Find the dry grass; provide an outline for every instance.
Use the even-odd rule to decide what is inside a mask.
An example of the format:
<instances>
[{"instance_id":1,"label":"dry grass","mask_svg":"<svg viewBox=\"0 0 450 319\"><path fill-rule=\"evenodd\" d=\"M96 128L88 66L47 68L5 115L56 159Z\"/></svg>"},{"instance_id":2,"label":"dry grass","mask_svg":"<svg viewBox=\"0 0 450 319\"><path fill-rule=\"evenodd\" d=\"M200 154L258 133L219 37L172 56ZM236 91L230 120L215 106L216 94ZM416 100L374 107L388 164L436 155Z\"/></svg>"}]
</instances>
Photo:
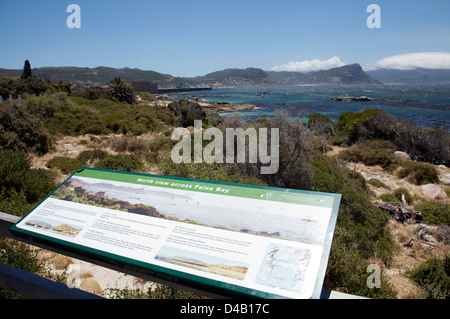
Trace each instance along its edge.
<instances>
[{"instance_id":1,"label":"dry grass","mask_svg":"<svg viewBox=\"0 0 450 319\"><path fill-rule=\"evenodd\" d=\"M71 258L66 256L57 254L57 255L54 256L52 261L53 265L56 270L60 270L67 269L68 266L73 262Z\"/></svg>"}]
</instances>

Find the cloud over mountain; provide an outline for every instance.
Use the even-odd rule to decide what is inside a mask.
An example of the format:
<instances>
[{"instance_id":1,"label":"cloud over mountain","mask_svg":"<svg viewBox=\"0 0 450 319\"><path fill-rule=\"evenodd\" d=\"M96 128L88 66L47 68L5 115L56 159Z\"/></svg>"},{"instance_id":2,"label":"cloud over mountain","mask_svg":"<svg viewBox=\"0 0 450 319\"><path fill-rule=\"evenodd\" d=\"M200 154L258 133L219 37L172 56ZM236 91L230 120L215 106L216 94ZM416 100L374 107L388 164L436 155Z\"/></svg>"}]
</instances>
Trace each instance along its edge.
<instances>
[{"instance_id":1,"label":"cloud over mountain","mask_svg":"<svg viewBox=\"0 0 450 319\"><path fill-rule=\"evenodd\" d=\"M450 53L442 52L423 52L419 53L411 53L392 56L384 58L378 61L372 65L366 65L364 68L366 71L380 69L412 70L417 68L430 69L450 69Z\"/></svg>"},{"instance_id":2,"label":"cloud over mountain","mask_svg":"<svg viewBox=\"0 0 450 319\"><path fill-rule=\"evenodd\" d=\"M327 70L333 68L340 67L346 65L346 63L342 62L339 57L335 56L327 60L321 60L317 59L301 61L293 62L272 67L270 70L273 71L288 71L303 72L307 72L323 70Z\"/></svg>"}]
</instances>

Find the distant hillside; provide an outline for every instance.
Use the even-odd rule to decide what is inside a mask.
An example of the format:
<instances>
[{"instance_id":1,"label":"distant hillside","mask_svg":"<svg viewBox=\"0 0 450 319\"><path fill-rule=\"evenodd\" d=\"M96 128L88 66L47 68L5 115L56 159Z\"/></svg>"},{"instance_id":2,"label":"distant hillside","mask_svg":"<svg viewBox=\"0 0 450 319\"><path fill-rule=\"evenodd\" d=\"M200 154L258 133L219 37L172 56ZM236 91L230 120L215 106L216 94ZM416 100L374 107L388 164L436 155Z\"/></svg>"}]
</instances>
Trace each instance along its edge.
<instances>
[{"instance_id":1,"label":"distant hillside","mask_svg":"<svg viewBox=\"0 0 450 319\"><path fill-rule=\"evenodd\" d=\"M306 73L282 71L280 72L271 71L267 72L270 77L276 80L279 84L286 85L311 84L379 84L380 82L374 79L363 71L359 64L352 64L336 68Z\"/></svg>"},{"instance_id":2,"label":"distant hillside","mask_svg":"<svg viewBox=\"0 0 450 319\"><path fill-rule=\"evenodd\" d=\"M197 77L196 80L205 83L214 84L218 83L227 84L248 84L265 82L269 77L267 73L261 69L253 68L241 69L237 69L227 69L210 73L204 76Z\"/></svg>"},{"instance_id":3,"label":"distant hillside","mask_svg":"<svg viewBox=\"0 0 450 319\"><path fill-rule=\"evenodd\" d=\"M153 71L146 71L138 69L132 69L128 68L118 69L106 67L87 68L73 67L44 67L42 68L36 68L32 69L32 74L35 76L43 79L48 78L54 82L62 81L67 82L74 82L79 81L102 85L108 82L115 77L122 77L127 80L135 80L156 81L162 86L173 86L178 85L182 82L186 82L184 78L179 78ZM0 76L20 76L23 70L12 70L0 69Z\"/></svg>"},{"instance_id":4,"label":"distant hillside","mask_svg":"<svg viewBox=\"0 0 450 319\"><path fill-rule=\"evenodd\" d=\"M378 69L380 70L368 71L366 73L375 79L384 83L407 84L450 84L450 70L446 69L424 69L404 70Z\"/></svg>"},{"instance_id":5,"label":"distant hillside","mask_svg":"<svg viewBox=\"0 0 450 319\"><path fill-rule=\"evenodd\" d=\"M235 69L227 69L210 73L206 75L188 78L175 77L167 74L163 74L153 71L146 71L138 69L132 69L128 68L118 69L106 67L87 68L73 67L48 67L32 69L33 75L43 79L48 78L54 82L62 81L75 83L78 81L89 83L102 85L108 82L115 77L121 77L127 80L135 80L154 81L158 83L160 87L174 87L184 83L193 86L209 85L214 86L247 86L280 85L319 84L369 84L380 83L364 72L359 64L353 64L327 70L306 73L294 72L282 72L266 71L257 68ZM0 76L20 76L23 70L12 70L0 69Z\"/></svg>"}]
</instances>

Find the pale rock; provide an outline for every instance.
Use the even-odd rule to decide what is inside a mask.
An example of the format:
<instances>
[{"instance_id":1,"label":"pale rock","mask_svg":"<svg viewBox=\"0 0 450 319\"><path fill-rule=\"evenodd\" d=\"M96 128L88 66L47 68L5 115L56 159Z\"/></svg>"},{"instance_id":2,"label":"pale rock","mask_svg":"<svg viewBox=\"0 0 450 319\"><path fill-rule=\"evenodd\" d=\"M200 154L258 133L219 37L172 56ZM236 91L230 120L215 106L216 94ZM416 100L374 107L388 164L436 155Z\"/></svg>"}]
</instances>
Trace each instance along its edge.
<instances>
[{"instance_id":1,"label":"pale rock","mask_svg":"<svg viewBox=\"0 0 450 319\"><path fill-rule=\"evenodd\" d=\"M425 196L434 199L438 200L439 199L447 199L448 197L445 191L440 187L434 184L427 184L421 186L421 193Z\"/></svg>"},{"instance_id":2,"label":"pale rock","mask_svg":"<svg viewBox=\"0 0 450 319\"><path fill-rule=\"evenodd\" d=\"M92 278L86 278L81 282L80 287L81 289L86 290L93 293L102 293L102 289L97 281Z\"/></svg>"},{"instance_id":3,"label":"pale rock","mask_svg":"<svg viewBox=\"0 0 450 319\"><path fill-rule=\"evenodd\" d=\"M395 150L394 155L397 159L407 161L411 161L411 159L410 155L404 152L400 151L396 151Z\"/></svg>"},{"instance_id":4,"label":"pale rock","mask_svg":"<svg viewBox=\"0 0 450 319\"><path fill-rule=\"evenodd\" d=\"M445 174L440 177L440 182L444 184L445 185L450 185L450 173L446 174Z\"/></svg>"}]
</instances>

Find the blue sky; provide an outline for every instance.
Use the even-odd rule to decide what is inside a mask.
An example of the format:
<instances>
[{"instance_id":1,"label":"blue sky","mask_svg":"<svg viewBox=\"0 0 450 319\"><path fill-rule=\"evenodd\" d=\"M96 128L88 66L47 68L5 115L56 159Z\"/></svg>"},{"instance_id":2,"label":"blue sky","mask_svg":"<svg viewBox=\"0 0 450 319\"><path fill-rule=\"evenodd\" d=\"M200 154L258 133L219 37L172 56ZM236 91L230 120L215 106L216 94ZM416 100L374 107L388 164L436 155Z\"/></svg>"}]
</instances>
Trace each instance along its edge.
<instances>
[{"instance_id":1,"label":"blue sky","mask_svg":"<svg viewBox=\"0 0 450 319\"><path fill-rule=\"evenodd\" d=\"M22 68L25 59L29 59L32 67L55 66L76 66L89 67L104 66L120 68L126 67L152 70L177 76L196 76L227 68L257 67L266 70L275 69L279 70L302 65L305 72L326 62L330 65L358 63L366 67L375 65L386 57L398 56L402 63L406 53L441 52L432 58L437 64L442 63L450 69L450 0L350 0L346 1L326 0L305 1L297 0L238 0L217 1L191 0L140 1L98 0L54 0L46 1L24 0L0 0L0 44L0 68ZM81 7L81 29L69 29L66 24L67 14L66 9L71 2ZM369 29L366 24L367 14L366 9L373 2L381 7L381 29ZM427 60L427 55L420 57Z\"/></svg>"}]
</instances>

